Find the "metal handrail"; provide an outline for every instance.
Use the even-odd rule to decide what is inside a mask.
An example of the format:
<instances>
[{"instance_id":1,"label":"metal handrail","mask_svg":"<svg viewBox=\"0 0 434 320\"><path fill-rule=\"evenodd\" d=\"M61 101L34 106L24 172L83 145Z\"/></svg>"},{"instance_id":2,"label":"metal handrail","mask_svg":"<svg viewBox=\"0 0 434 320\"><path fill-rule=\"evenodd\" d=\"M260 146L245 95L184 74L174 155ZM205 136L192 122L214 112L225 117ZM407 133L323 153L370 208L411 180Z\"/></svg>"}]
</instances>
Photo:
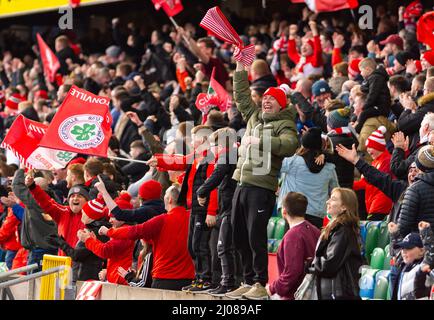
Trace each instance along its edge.
<instances>
[{"instance_id":1,"label":"metal handrail","mask_svg":"<svg viewBox=\"0 0 434 320\"><path fill-rule=\"evenodd\" d=\"M10 277L11 276L22 272L26 272L31 271L38 268L38 264L34 264L26 266L0 273L0 281L4 278Z\"/></svg>"},{"instance_id":2,"label":"metal handrail","mask_svg":"<svg viewBox=\"0 0 434 320\"><path fill-rule=\"evenodd\" d=\"M52 268L48 270L42 271L29 275L21 277L20 278L0 283L0 290L17 284L31 280L54 273L57 273L64 270L66 266L60 266L58 267Z\"/></svg>"}]
</instances>

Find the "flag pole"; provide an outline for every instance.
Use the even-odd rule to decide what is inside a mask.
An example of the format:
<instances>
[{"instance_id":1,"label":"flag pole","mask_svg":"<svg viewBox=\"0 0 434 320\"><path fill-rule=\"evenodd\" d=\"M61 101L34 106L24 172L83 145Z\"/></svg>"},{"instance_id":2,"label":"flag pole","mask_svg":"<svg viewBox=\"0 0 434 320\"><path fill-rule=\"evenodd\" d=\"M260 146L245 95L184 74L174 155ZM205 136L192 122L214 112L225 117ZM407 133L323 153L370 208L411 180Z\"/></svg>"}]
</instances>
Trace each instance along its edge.
<instances>
[{"instance_id":1,"label":"flag pole","mask_svg":"<svg viewBox=\"0 0 434 320\"><path fill-rule=\"evenodd\" d=\"M147 164L147 161L133 159L117 157L113 156L107 156L107 158L114 160L125 161L130 162L134 162L138 163Z\"/></svg>"},{"instance_id":2,"label":"flag pole","mask_svg":"<svg viewBox=\"0 0 434 320\"><path fill-rule=\"evenodd\" d=\"M176 21L175 21L173 17L169 16L168 17L172 23L175 27L177 30L179 27L179 26ZM183 39L186 43L187 45L189 42L186 36L184 35L183 34Z\"/></svg>"}]
</instances>

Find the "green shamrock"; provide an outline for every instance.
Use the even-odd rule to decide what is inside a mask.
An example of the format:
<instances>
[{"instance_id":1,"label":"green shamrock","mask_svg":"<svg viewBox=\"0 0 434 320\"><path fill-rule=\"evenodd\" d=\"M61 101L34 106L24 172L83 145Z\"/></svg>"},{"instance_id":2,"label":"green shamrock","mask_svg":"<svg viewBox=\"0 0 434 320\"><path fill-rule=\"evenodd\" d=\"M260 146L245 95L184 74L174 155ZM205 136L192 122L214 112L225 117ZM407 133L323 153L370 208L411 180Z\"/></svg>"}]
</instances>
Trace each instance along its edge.
<instances>
[{"instance_id":1,"label":"green shamrock","mask_svg":"<svg viewBox=\"0 0 434 320\"><path fill-rule=\"evenodd\" d=\"M68 162L73 158L73 154L70 152L65 152L61 151L63 152L58 152L57 154L57 158L62 161L67 162Z\"/></svg>"},{"instance_id":2,"label":"green shamrock","mask_svg":"<svg viewBox=\"0 0 434 320\"><path fill-rule=\"evenodd\" d=\"M92 131L96 128L96 125L95 124L89 125L91 124L84 124L83 127L76 125L74 126L72 131L71 132L76 138L77 140L82 141L89 140L92 135L95 135L95 132Z\"/></svg>"}]
</instances>

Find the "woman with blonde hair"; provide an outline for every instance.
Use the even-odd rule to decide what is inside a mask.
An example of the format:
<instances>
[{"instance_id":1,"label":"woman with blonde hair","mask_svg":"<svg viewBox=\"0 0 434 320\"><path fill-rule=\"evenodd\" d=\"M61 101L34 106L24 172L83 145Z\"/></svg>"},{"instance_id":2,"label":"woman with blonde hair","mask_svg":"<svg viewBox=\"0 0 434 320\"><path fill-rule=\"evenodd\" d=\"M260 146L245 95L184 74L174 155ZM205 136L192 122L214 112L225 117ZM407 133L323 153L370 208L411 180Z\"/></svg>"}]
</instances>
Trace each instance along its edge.
<instances>
[{"instance_id":1,"label":"woman with blonde hair","mask_svg":"<svg viewBox=\"0 0 434 320\"><path fill-rule=\"evenodd\" d=\"M328 225L323 229L317 247L313 264L316 277L318 300L344 299L349 300L356 299L360 299L358 283L359 277L359 269L362 264L362 260L359 237L359 228L358 205L357 196L353 190L345 188L334 188L327 203L327 212L332 218Z\"/></svg>"}]
</instances>

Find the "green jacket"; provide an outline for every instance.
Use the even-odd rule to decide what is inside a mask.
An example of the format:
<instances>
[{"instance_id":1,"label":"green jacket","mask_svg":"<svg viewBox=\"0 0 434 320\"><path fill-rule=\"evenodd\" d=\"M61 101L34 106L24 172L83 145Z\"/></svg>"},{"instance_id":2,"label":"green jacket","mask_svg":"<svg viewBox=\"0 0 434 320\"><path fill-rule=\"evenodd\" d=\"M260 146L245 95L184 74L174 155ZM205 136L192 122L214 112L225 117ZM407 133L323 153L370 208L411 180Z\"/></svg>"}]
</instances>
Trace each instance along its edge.
<instances>
[{"instance_id":1,"label":"green jacket","mask_svg":"<svg viewBox=\"0 0 434 320\"><path fill-rule=\"evenodd\" d=\"M242 185L244 183L274 191L278 189L278 176L283 158L292 156L298 146L297 134L295 121L296 115L296 110L291 104L276 114L262 113L261 109L252 101L247 72L245 71L240 71L234 73L234 99L238 109L247 123L247 127L239 149L239 155L237 167L232 177ZM259 145L247 145L246 140L249 136L259 137L261 141Z\"/></svg>"}]
</instances>

